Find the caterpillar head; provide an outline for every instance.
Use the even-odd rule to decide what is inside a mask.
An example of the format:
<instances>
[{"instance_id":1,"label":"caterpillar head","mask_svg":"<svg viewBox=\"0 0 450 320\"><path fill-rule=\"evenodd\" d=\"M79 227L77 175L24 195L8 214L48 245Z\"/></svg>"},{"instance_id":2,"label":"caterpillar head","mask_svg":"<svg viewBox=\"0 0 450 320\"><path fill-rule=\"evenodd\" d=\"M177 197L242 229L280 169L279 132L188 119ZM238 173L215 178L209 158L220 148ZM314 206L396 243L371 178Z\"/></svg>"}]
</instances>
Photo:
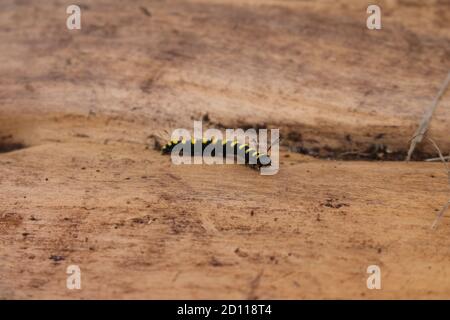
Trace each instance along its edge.
<instances>
[{"instance_id":1,"label":"caterpillar head","mask_svg":"<svg viewBox=\"0 0 450 320\"><path fill-rule=\"evenodd\" d=\"M271 160L269 156L265 154L258 156L258 163L259 167L266 167L271 165Z\"/></svg>"}]
</instances>

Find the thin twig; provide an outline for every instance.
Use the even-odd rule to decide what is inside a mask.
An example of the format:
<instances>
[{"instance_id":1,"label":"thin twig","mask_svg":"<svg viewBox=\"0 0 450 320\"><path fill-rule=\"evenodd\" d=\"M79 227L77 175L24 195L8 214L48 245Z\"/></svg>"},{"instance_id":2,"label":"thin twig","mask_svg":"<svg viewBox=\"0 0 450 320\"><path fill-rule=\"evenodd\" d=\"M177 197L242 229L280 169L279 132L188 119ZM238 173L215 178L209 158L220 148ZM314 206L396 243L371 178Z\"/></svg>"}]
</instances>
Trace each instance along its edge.
<instances>
[{"instance_id":1,"label":"thin twig","mask_svg":"<svg viewBox=\"0 0 450 320\"><path fill-rule=\"evenodd\" d=\"M427 139L433 144L433 145L438 152L439 156L439 157L443 163L448 173L449 177L450 177L450 170L448 164L445 159L440 149L434 141L430 138ZM449 179L449 185L450 183L450 178Z\"/></svg>"},{"instance_id":2,"label":"thin twig","mask_svg":"<svg viewBox=\"0 0 450 320\"><path fill-rule=\"evenodd\" d=\"M424 136L428 129L429 124L432 118L433 114L437 107L438 103L449 85L450 81L450 70L445 80L441 86L438 93L434 99L432 103L424 115L418 128L415 133L413 138L411 142L406 161L410 160L415 148L417 144L421 142Z\"/></svg>"},{"instance_id":3,"label":"thin twig","mask_svg":"<svg viewBox=\"0 0 450 320\"><path fill-rule=\"evenodd\" d=\"M436 218L433 223L431 227L433 229L435 229L438 223L441 219L445 212L446 212L450 205L450 200L449 200L440 211L437 215Z\"/></svg>"},{"instance_id":4,"label":"thin twig","mask_svg":"<svg viewBox=\"0 0 450 320\"><path fill-rule=\"evenodd\" d=\"M447 171L448 179L448 183L450 187L450 169L448 164L442 154L440 149L434 141L430 138L427 139L432 143L434 147L438 152L440 160L442 161ZM435 229L439 221L440 221L444 214L446 212L450 205L450 199L439 212L436 217L431 227L433 229Z\"/></svg>"},{"instance_id":5,"label":"thin twig","mask_svg":"<svg viewBox=\"0 0 450 320\"><path fill-rule=\"evenodd\" d=\"M435 158L431 158L423 160L426 162L434 162L443 160L439 157ZM450 160L450 156L445 156L444 159L446 160Z\"/></svg>"}]
</instances>

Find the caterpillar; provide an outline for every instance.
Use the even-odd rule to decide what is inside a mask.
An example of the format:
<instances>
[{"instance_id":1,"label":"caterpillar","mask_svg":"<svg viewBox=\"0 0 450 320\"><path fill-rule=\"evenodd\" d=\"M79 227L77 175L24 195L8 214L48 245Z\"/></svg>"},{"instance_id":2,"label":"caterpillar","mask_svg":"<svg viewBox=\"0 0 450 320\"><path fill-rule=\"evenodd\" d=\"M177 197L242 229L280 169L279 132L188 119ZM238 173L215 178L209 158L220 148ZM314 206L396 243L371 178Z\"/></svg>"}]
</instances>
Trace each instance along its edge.
<instances>
[{"instance_id":1,"label":"caterpillar","mask_svg":"<svg viewBox=\"0 0 450 320\"><path fill-rule=\"evenodd\" d=\"M262 167L266 167L271 165L271 158L266 154L258 152L247 144L241 144L234 140L206 139L194 139L193 137L189 143L185 139L181 140L176 139L170 141L162 147L161 152L163 154L170 154L176 145L190 143L190 155L202 155L208 145L212 145L217 146L217 143L223 147L215 147L211 153L211 156L219 156L226 157L231 155L234 157L241 157L244 161L245 164L253 168L258 169ZM199 154L200 150L202 154ZM216 155L216 151L218 151Z\"/></svg>"}]
</instances>

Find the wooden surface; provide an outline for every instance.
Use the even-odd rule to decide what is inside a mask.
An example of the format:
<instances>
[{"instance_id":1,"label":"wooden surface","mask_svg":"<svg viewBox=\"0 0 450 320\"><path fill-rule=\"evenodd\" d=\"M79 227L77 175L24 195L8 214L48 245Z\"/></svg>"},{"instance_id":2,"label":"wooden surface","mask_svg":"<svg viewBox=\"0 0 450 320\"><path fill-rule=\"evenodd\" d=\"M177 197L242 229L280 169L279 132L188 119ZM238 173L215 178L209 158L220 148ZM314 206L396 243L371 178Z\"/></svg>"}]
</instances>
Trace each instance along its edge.
<instances>
[{"instance_id":1,"label":"wooden surface","mask_svg":"<svg viewBox=\"0 0 450 320\"><path fill-rule=\"evenodd\" d=\"M40 4L7 0L0 3L0 150L21 144L27 148L0 154L0 298L448 298L449 294L449 220L445 217L436 231L429 230L435 214L450 197L445 172L441 164L320 160L292 152L301 150L335 158L346 152L365 153L380 149L383 157L400 159L408 148L408 142L450 68L450 5L447 1L381 1L383 30L370 32L365 26L367 2L361 1L126 1L81 1L82 29L69 31L65 26L65 1L51 1ZM263 126L282 130L281 173L266 178L242 166L174 166L154 149L152 136L181 127L192 128L192 120L205 118L209 127ZM449 154L450 98L445 94L432 121L429 135ZM82 291L66 290L66 266L77 263L82 271ZM366 267L372 264L381 266L383 290L371 291L366 289ZM434 154L426 142L417 151L418 160Z\"/></svg>"}]
</instances>

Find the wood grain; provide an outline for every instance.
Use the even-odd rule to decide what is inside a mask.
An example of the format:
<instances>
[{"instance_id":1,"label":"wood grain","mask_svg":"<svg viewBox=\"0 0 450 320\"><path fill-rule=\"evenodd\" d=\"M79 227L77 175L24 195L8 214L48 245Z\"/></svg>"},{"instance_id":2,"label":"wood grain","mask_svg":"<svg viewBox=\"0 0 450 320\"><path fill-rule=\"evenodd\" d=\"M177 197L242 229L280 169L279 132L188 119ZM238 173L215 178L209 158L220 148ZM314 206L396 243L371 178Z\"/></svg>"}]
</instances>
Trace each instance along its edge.
<instances>
[{"instance_id":1,"label":"wood grain","mask_svg":"<svg viewBox=\"0 0 450 320\"><path fill-rule=\"evenodd\" d=\"M450 68L449 1L381 1L383 30L371 31L365 27L367 2L361 1L216 0L212 1L79 1L82 11L82 30L66 30L65 1L36 2L4 0L0 6L0 145L24 144L25 148L0 155L0 298L189 298L270 298L449 298L449 220L445 215L436 231L429 229L437 212L449 199L446 175L439 163L411 162L325 161L291 151L314 150L320 157L335 156L345 152L366 152L378 145L394 154L406 155L408 142ZM192 128L192 122L207 116L206 127L263 126L282 130L280 174L266 178L243 166L176 166L153 149L153 137L180 127ZM447 155L449 151L450 100L447 92L436 111L428 133ZM66 290L66 266L77 263L82 270L82 291ZM366 289L367 267L373 263L382 267L382 291ZM420 144L417 157L434 154L432 146Z\"/></svg>"}]
</instances>

